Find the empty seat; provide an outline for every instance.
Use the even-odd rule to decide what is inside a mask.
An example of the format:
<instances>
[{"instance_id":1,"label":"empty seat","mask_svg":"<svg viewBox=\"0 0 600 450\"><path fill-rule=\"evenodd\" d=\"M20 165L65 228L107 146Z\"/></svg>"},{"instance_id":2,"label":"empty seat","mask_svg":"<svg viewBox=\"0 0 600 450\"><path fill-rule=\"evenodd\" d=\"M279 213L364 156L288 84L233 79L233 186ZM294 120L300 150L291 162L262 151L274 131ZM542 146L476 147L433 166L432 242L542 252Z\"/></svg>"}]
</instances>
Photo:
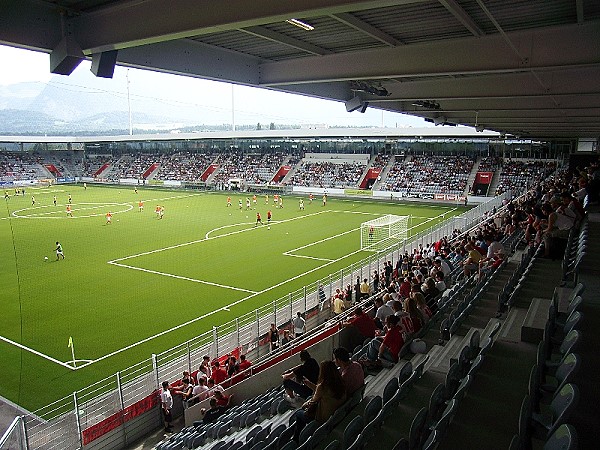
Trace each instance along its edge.
<instances>
[{"instance_id":1,"label":"empty seat","mask_svg":"<svg viewBox=\"0 0 600 450\"><path fill-rule=\"evenodd\" d=\"M572 413L576 407L579 399L579 391L576 385L570 384L566 384L561 390L557 392L549 407L549 412L545 414L532 413L532 423L538 434L542 439L548 439L560 425L568 421Z\"/></svg>"}]
</instances>

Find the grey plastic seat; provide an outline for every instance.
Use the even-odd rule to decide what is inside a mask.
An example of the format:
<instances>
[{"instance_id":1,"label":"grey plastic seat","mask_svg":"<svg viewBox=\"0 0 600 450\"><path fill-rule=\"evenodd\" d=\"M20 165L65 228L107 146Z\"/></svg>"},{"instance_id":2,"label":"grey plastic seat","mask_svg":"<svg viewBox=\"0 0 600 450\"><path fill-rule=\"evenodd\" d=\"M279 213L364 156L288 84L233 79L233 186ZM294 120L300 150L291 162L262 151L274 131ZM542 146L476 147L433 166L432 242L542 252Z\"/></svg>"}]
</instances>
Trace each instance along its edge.
<instances>
[{"instance_id":1,"label":"grey plastic seat","mask_svg":"<svg viewBox=\"0 0 600 450\"><path fill-rule=\"evenodd\" d=\"M334 440L327 445L324 450L338 450L340 446L340 442L338 440Z\"/></svg>"},{"instance_id":2,"label":"grey plastic seat","mask_svg":"<svg viewBox=\"0 0 600 450\"><path fill-rule=\"evenodd\" d=\"M299 438L299 442L297 442L301 445L307 441L313 434L319 426L319 424L314 420L306 424L306 425L302 430L300 433Z\"/></svg>"},{"instance_id":3,"label":"grey plastic seat","mask_svg":"<svg viewBox=\"0 0 600 450\"><path fill-rule=\"evenodd\" d=\"M351 420L345 428L343 434L342 446L345 448L349 447L352 443L354 443L363 429L363 420L362 416L357 416Z\"/></svg>"},{"instance_id":4,"label":"grey plastic seat","mask_svg":"<svg viewBox=\"0 0 600 450\"><path fill-rule=\"evenodd\" d=\"M272 425L272 423L270 423L257 432L249 443L250 448L251 447L255 444L260 441L265 441L266 443L267 438L270 434Z\"/></svg>"},{"instance_id":5,"label":"grey plastic seat","mask_svg":"<svg viewBox=\"0 0 600 450\"><path fill-rule=\"evenodd\" d=\"M546 359L544 364L547 372L553 373L564 361L567 355L576 351L581 341L581 332L578 330L571 330L567 335L554 355L549 352L545 355Z\"/></svg>"},{"instance_id":6,"label":"grey plastic seat","mask_svg":"<svg viewBox=\"0 0 600 450\"><path fill-rule=\"evenodd\" d=\"M484 359L483 355L479 354L473 361L470 368L467 374L472 376L475 375L483 363Z\"/></svg>"},{"instance_id":7,"label":"grey plastic seat","mask_svg":"<svg viewBox=\"0 0 600 450\"><path fill-rule=\"evenodd\" d=\"M287 427L283 424L280 424L271 431L267 438L267 442L272 442L279 437L282 433Z\"/></svg>"},{"instance_id":8,"label":"grey plastic seat","mask_svg":"<svg viewBox=\"0 0 600 450\"><path fill-rule=\"evenodd\" d=\"M570 384L566 384L561 390L557 392L550 405L549 414L542 414L532 413L532 424L537 430L541 429L541 435L543 439L548 439L560 425L568 421L571 415L577 406L579 398L579 391L576 385Z\"/></svg>"},{"instance_id":9,"label":"grey plastic seat","mask_svg":"<svg viewBox=\"0 0 600 450\"><path fill-rule=\"evenodd\" d=\"M246 435L245 439L247 443L251 442L251 441L257 433L258 433L262 430L262 426L258 425L257 425L251 429Z\"/></svg>"},{"instance_id":10,"label":"grey plastic seat","mask_svg":"<svg viewBox=\"0 0 600 450\"><path fill-rule=\"evenodd\" d=\"M564 313L557 313L555 320L555 325L560 327L565 325L568 318L572 313L580 308L583 303L583 298L577 294L569 304L567 311Z\"/></svg>"},{"instance_id":11,"label":"grey plastic seat","mask_svg":"<svg viewBox=\"0 0 600 450\"><path fill-rule=\"evenodd\" d=\"M219 450L223 448L226 444L226 442L224 441L220 441L216 443L209 449L212 450Z\"/></svg>"},{"instance_id":12,"label":"grey plastic seat","mask_svg":"<svg viewBox=\"0 0 600 450\"><path fill-rule=\"evenodd\" d=\"M466 396L466 393L473 379L470 375L467 375L461 382L458 388L453 397L455 399L459 402Z\"/></svg>"},{"instance_id":13,"label":"grey plastic seat","mask_svg":"<svg viewBox=\"0 0 600 450\"><path fill-rule=\"evenodd\" d=\"M259 441L255 443L254 444L250 449L251 450L262 450L266 447L266 443L263 441Z\"/></svg>"},{"instance_id":14,"label":"grey plastic seat","mask_svg":"<svg viewBox=\"0 0 600 450\"><path fill-rule=\"evenodd\" d=\"M437 447L440 441L441 437L441 433L437 430L432 430L429 435L425 440L422 447L422 450L432 450Z\"/></svg>"},{"instance_id":15,"label":"grey plastic seat","mask_svg":"<svg viewBox=\"0 0 600 450\"><path fill-rule=\"evenodd\" d=\"M423 438L423 432L425 428L428 414L428 410L424 407L419 410L413 419L410 428L408 442L409 440L409 450L415 450L421 447L422 442Z\"/></svg>"},{"instance_id":16,"label":"grey plastic seat","mask_svg":"<svg viewBox=\"0 0 600 450\"><path fill-rule=\"evenodd\" d=\"M548 392L555 392L561 389L565 384L570 383L578 372L581 364L581 359L577 354L571 353L565 357L563 362L556 370L554 377L556 381L555 384L545 384L541 386L541 389Z\"/></svg>"},{"instance_id":17,"label":"grey plastic seat","mask_svg":"<svg viewBox=\"0 0 600 450\"><path fill-rule=\"evenodd\" d=\"M406 438L402 438L397 441L392 450L409 450L409 442Z\"/></svg>"},{"instance_id":18,"label":"grey plastic seat","mask_svg":"<svg viewBox=\"0 0 600 450\"><path fill-rule=\"evenodd\" d=\"M398 378L394 377L389 380L384 389L382 399L384 404L388 402L394 395L397 391L399 387L398 382Z\"/></svg>"},{"instance_id":19,"label":"grey plastic seat","mask_svg":"<svg viewBox=\"0 0 600 450\"><path fill-rule=\"evenodd\" d=\"M292 440L288 440L283 446L278 449L281 450L294 450L298 448L298 444L294 441Z\"/></svg>"},{"instance_id":20,"label":"grey plastic seat","mask_svg":"<svg viewBox=\"0 0 600 450\"><path fill-rule=\"evenodd\" d=\"M215 438L218 439L224 437L231 430L232 426L232 422L233 421L229 420L219 425L215 434Z\"/></svg>"},{"instance_id":21,"label":"grey plastic seat","mask_svg":"<svg viewBox=\"0 0 600 450\"><path fill-rule=\"evenodd\" d=\"M241 450L241 448L245 445L244 442L240 441L234 441L228 450Z\"/></svg>"},{"instance_id":22,"label":"grey plastic seat","mask_svg":"<svg viewBox=\"0 0 600 450\"><path fill-rule=\"evenodd\" d=\"M480 344L481 336L479 330L475 330L472 334L469 341L469 349L470 353L469 355L469 359L472 360L478 355L480 348Z\"/></svg>"},{"instance_id":23,"label":"grey plastic seat","mask_svg":"<svg viewBox=\"0 0 600 450\"><path fill-rule=\"evenodd\" d=\"M448 428L450 422L454 415L456 411L457 405L457 400L453 399L449 401L440 418L432 427L434 430L438 430L443 436Z\"/></svg>"},{"instance_id":24,"label":"grey plastic seat","mask_svg":"<svg viewBox=\"0 0 600 450\"><path fill-rule=\"evenodd\" d=\"M364 411L363 422L365 426L375 418L381 409L383 405L382 397L378 395L374 397L370 400L366 406Z\"/></svg>"},{"instance_id":25,"label":"grey plastic seat","mask_svg":"<svg viewBox=\"0 0 600 450\"><path fill-rule=\"evenodd\" d=\"M457 389L460 383L461 378L460 373L460 367L458 362L454 362L450 367L445 379L445 397L447 401L453 396Z\"/></svg>"},{"instance_id":26,"label":"grey plastic seat","mask_svg":"<svg viewBox=\"0 0 600 450\"><path fill-rule=\"evenodd\" d=\"M576 450L578 447L578 439L576 430L572 425L566 424L561 424L556 430L548 439L544 445L543 450Z\"/></svg>"},{"instance_id":27,"label":"grey plastic seat","mask_svg":"<svg viewBox=\"0 0 600 450\"><path fill-rule=\"evenodd\" d=\"M530 426L532 412L531 407L531 400L529 396L530 395L526 395L522 402L519 416L518 441L519 448L522 450L529 450L531 447L531 424Z\"/></svg>"},{"instance_id":28,"label":"grey plastic seat","mask_svg":"<svg viewBox=\"0 0 600 450\"><path fill-rule=\"evenodd\" d=\"M564 339L569 332L577 327L583 319L583 314L579 311L573 311L569 316L566 321L564 326L560 329L555 331L553 337L553 342L556 344L560 344Z\"/></svg>"},{"instance_id":29,"label":"grey plastic seat","mask_svg":"<svg viewBox=\"0 0 600 450\"><path fill-rule=\"evenodd\" d=\"M290 426L280 433L280 434L276 441L276 447L278 450L282 450L282 449L290 440L291 442L294 435L295 428L294 426Z\"/></svg>"},{"instance_id":30,"label":"grey plastic seat","mask_svg":"<svg viewBox=\"0 0 600 450\"><path fill-rule=\"evenodd\" d=\"M309 438L302 446L303 450L312 450L316 448L320 443L324 441L329 434L329 432L324 423L315 430Z\"/></svg>"},{"instance_id":31,"label":"grey plastic seat","mask_svg":"<svg viewBox=\"0 0 600 450\"><path fill-rule=\"evenodd\" d=\"M246 417L245 426L249 427L256 423L256 422L260 416L260 409L255 409Z\"/></svg>"},{"instance_id":32,"label":"grey plastic seat","mask_svg":"<svg viewBox=\"0 0 600 450\"><path fill-rule=\"evenodd\" d=\"M436 387L432 392L429 402L428 407L429 414L428 421L429 425L433 422L438 420L442 413L445 406L444 393L445 389L445 385L440 383Z\"/></svg>"},{"instance_id":33,"label":"grey plastic seat","mask_svg":"<svg viewBox=\"0 0 600 450\"><path fill-rule=\"evenodd\" d=\"M398 383L401 384L409 378L413 371L412 364L409 360L402 367L399 372L398 377Z\"/></svg>"}]
</instances>

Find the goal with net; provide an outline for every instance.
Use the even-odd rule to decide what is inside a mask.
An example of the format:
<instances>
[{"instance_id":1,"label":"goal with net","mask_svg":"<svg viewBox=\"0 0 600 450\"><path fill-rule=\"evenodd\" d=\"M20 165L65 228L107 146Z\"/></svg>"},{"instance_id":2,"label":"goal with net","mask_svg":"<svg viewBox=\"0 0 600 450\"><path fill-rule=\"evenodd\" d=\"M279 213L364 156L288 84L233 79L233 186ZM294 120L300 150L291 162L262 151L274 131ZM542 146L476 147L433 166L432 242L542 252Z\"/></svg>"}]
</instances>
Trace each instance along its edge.
<instances>
[{"instance_id":1,"label":"goal with net","mask_svg":"<svg viewBox=\"0 0 600 450\"><path fill-rule=\"evenodd\" d=\"M387 249L402 242L407 239L410 216L387 215L365 222L361 224L361 250L379 251Z\"/></svg>"}]
</instances>

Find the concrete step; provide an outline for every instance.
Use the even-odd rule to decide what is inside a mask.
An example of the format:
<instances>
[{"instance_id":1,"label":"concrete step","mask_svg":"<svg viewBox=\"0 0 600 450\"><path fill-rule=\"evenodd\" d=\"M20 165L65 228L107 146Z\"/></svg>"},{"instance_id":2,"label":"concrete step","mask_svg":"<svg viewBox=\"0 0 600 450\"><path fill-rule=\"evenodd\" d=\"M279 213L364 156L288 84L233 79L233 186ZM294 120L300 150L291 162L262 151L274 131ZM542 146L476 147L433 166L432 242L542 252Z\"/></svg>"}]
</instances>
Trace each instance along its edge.
<instances>
[{"instance_id":1,"label":"concrete step","mask_svg":"<svg viewBox=\"0 0 600 450\"><path fill-rule=\"evenodd\" d=\"M515 343L521 342L521 327L527 314L527 309L523 308L513 307L509 312L498 334L498 340Z\"/></svg>"}]
</instances>

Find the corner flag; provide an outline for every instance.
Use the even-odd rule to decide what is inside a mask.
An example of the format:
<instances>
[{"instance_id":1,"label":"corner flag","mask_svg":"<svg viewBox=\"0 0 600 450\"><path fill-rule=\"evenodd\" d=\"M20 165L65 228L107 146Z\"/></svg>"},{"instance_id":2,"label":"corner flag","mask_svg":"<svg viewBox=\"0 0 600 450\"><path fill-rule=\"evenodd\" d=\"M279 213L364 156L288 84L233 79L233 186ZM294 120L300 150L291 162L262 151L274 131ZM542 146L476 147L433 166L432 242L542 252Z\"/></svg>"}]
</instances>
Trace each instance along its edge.
<instances>
[{"instance_id":1,"label":"corner flag","mask_svg":"<svg viewBox=\"0 0 600 450\"><path fill-rule=\"evenodd\" d=\"M75 357L73 341L71 335L69 338L68 344L68 348L71 348L72 359L73 363L73 367L76 368L76 361Z\"/></svg>"}]
</instances>

